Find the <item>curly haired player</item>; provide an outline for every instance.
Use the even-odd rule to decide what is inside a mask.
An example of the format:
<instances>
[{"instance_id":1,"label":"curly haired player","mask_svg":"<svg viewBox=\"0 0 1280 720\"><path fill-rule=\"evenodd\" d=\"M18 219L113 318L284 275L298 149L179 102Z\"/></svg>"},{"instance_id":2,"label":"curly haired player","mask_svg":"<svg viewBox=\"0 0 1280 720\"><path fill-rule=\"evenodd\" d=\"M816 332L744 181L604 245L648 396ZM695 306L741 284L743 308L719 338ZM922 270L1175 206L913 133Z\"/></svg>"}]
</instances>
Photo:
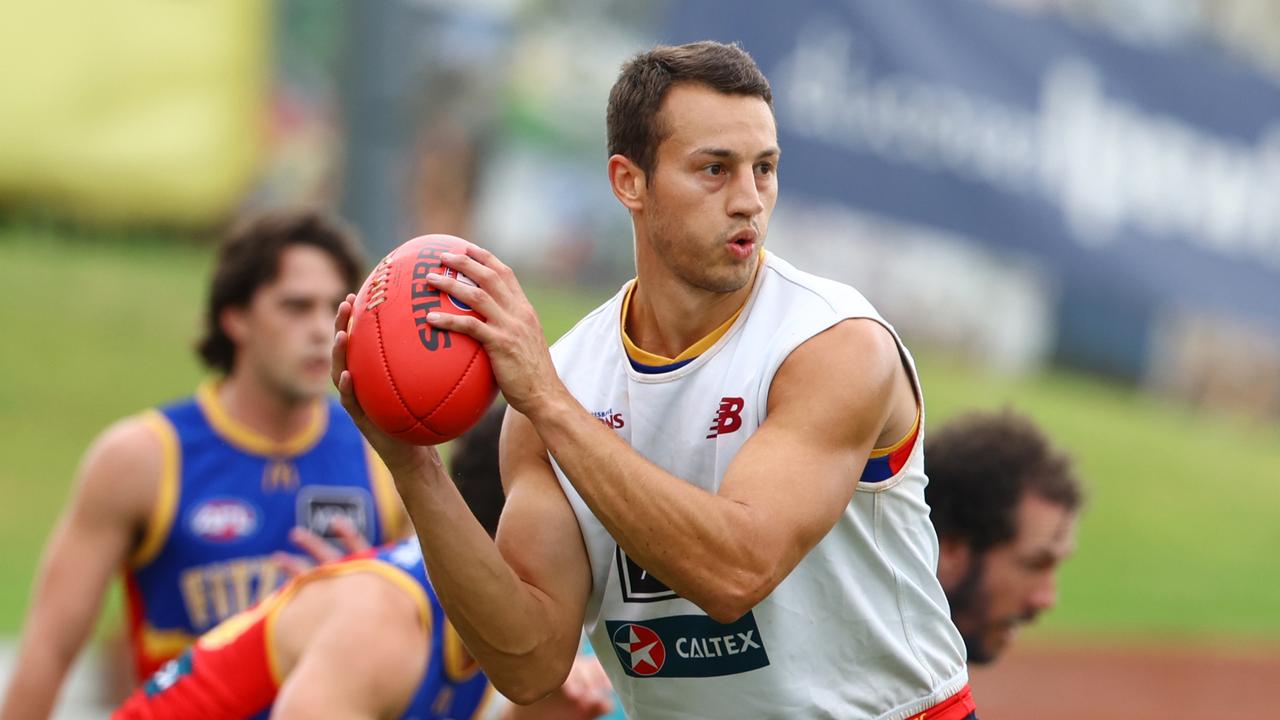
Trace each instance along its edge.
<instances>
[{"instance_id":1,"label":"curly haired player","mask_svg":"<svg viewBox=\"0 0 1280 720\"><path fill-rule=\"evenodd\" d=\"M1007 648L1019 628L1056 604L1056 574L1062 562L1074 551L1076 522L1084 495L1067 456L1055 449L1030 419L1008 411L1000 413L974 413L952 420L925 442L930 481L925 493L941 546L938 573L949 602L952 618L965 641L969 663L988 663Z\"/></svg>"}]
</instances>

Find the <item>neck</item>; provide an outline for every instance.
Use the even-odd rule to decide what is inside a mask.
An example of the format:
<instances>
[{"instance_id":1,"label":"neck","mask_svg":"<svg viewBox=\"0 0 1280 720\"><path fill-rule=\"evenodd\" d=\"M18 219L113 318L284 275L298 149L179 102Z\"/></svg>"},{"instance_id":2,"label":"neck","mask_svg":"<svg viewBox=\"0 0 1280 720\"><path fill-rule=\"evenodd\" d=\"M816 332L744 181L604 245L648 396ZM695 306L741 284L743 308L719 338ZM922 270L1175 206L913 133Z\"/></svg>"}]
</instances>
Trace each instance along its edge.
<instances>
[{"instance_id":1,"label":"neck","mask_svg":"<svg viewBox=\"0 0 1280 720\"><path fill-rule=\"evenodd\" d=\"M318 398L300 400L287 397L250 373L233 371L217 388L218 400L225 410L235 421L272 440L283 442L297 436L313 421L317 408Z\"/></svg>"},{"instance_id":2,"label":"neck","mask_svg":"<svg viewBox=\"0 0 1280 720\"><path fill-rule=\"evenodd\" d=\"M625 324L626 332L633 343L645 351L666 357L674 358L719 327L744 305L752 290L756 276L740 289L729 292L713 292L692 287L672 275L665 268L647 267L645 263L637 262L637 281L632 293Z\"/></svg>"}]
</instances>

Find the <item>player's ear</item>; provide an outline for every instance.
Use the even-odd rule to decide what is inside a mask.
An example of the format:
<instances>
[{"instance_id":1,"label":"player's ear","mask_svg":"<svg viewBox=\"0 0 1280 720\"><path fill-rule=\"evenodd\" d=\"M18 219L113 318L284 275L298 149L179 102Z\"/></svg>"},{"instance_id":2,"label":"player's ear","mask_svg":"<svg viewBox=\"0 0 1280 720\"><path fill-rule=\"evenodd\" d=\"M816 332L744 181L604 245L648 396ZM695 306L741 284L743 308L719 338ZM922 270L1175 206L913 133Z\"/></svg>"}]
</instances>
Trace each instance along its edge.
<instances>
[{"instance_id":1,"label":"player's ear","mask_svg":"<svg viewBox=\"0 0 1280 720\"><path fill-rule=\"evenodd\" d=\"M950 590L967 574L974 557L971 547L965 540L955 537L939 537L939 557L937 575L940 583L944 589Z\"/></svg>"},{"instance_id":2,"label":"player's ear","mask_svg":"<svg viewBox=\"0 0 1280 720\"><path fill-rule=\"evenodd\" d=\"M238 345L243 343L248 332L246 312L246 308L238 306L227 306L222 309L218 318L221 329L234 343Z\"/></svg>"},{"instance_id":3,"label":"player's ear","mask_svg":"<svg viewBox=\"0 0 1280 720\"><path fill-rule=\"evenodd\" d=\"M647 186L646 174L638 165L628 158L619 154L614 154L608 160L607 167L611 188L615 195L624 206L633 211L638 211L643 208Z\"/></svg>"}]
</instances>

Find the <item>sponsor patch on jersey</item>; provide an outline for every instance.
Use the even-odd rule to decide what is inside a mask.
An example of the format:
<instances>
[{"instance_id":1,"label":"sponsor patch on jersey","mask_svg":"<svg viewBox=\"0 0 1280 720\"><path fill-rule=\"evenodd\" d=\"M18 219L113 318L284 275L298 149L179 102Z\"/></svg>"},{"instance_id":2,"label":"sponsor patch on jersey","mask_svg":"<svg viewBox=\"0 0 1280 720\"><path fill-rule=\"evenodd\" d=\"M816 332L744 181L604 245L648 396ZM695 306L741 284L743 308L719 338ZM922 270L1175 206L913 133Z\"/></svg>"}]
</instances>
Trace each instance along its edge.
<instances>
[{"instance_id":1,"label":"sponsor patch on jersey","mask_svg":"<svg viewBox=\"0 0 1280 720\"><path fill-rule=\"evenodd\" d=\"M192 533L203 540L216 543L228 543L244 538L254 533L258 526L258 513L253 506L244 500L233 498L214 498L201 503L194 508L189 517L189 526Z\"/></svg>"},{"instance_id":2,"label":"sponsor patch on jersey","mask_svg":"<svg viewBox=\"0 0 1280 720\"><path fill-rule=\"evenodd\" d=\"M360 535L369 538L371 500L366 491L361 488L307 486L299 493L297 503L297 525L308 529L324 538L332 540L338 537L334 527L334 520L344 516L355 528Z\"/></svg>"},{"instance_id":3,"label":"sponsor patch on jersey","mask_svg":"<svg viewBox=\"0 0 1280 720\"><path fill-rule=\"evenodd\" d=\"M607 427L613 429L622 429L625 425L625 421L622 413L611 408L605 410L592 412L593 416L602 422Z\"/></svg>"},{"instance_id":4,"label":"sponsor patch on jersey","mask_svg":"<svg viewBox=\"0 0 1280 720\"><path fill-rule=\"evenodd\" d=\"M165 691L174 685L182 678L191 674L193 666L192 651L188 649L178 657L170 661L163 666L146 681L143 689L146 697L153 697Z\"/></svg>"},{"instance_id":5,"label":"sponsor patch on jersey","mask_svg":"<svg viewBox=\"0 0 1280 720\"><path fill-rule=\"evenodd\" d=\"M685 615L646 619L642 621L605 621L611 644L624 671L632 677L711 677L739 674L770 665L753 613L749 613L733 623L721 624L704 615Z\"/></svg>"},{"instance_id":6,"label":"sponsor patch on jersey","mask_svg":"<svg viewBox=\"0 0 1280 720\"><path fill-rule=\"evenodd\" d=\"M627 556L620 546L616 546L615 560L622 587L623 602L634 603L652 602L678 598L678 594L673 591L660 580L650 574Z\"/></svg>"}]
</instances>

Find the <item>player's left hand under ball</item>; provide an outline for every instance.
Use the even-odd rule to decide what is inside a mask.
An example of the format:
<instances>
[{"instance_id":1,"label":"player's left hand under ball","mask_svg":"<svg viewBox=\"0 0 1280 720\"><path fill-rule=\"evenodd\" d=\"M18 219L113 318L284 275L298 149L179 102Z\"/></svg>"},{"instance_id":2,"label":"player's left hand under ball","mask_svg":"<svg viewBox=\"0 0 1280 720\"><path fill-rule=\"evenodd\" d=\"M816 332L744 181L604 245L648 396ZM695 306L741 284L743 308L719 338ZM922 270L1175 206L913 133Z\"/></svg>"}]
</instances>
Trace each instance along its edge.
<instances>
[{"instance_id":1,"label":"player's left hand under ball","mask_svg":"<svg viewBox=\"0 0 1280 720\"><path fill-rule=\"evenodd\" d=\"M443 466L440 457L433 446L419 446L398 440L380 429L366 414L356 397L351 374L347 367L348 328L356 297L353 293L348 295L340 305L335 320L335 334L332 352L332 379L339 393L342 404L354 422L395 478L406 477Z\"/></svg>"}]
</instances>

